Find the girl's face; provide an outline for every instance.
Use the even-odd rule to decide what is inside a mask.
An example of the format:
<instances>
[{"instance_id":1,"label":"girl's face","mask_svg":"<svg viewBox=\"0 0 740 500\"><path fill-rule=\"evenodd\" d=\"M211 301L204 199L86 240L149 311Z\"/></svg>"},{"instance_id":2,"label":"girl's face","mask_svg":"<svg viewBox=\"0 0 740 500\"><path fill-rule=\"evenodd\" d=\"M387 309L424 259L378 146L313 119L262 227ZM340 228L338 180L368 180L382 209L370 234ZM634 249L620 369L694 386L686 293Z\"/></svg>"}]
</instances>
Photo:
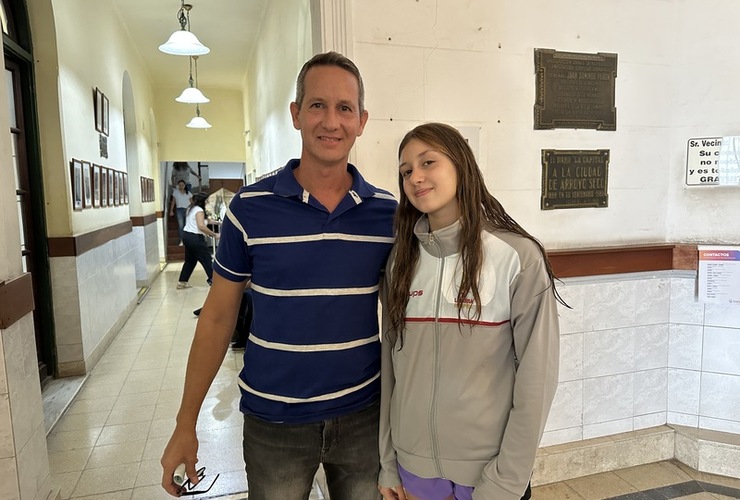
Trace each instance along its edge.
<instances>
[{"instance_id":1,"label":"girl's face","mask_svg":"<svg viewBox=\"0 0 740 500\"><path fill-rule=\"evenodd\" d=\"M459 218L459 207L457 197L457 170L450 158L430 145L417 139L411 139L401 152L399 173L403 181L403 189L411 204L420 211L428 215L431 230L436 230L450 225Z\"/></svg>"}]
</instances>

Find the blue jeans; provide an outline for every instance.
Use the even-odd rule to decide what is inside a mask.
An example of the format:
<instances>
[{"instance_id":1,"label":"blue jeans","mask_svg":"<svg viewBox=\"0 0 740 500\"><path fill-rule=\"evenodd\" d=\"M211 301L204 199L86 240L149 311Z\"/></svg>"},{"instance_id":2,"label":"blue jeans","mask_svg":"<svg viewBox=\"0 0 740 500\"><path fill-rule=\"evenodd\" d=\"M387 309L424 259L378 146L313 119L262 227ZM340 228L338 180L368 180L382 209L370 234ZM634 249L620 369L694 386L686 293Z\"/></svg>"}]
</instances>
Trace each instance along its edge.
<instances>
[{"instance_id":1,"label":"blue jeans","mask_svg":"<svg viewBox=\"0 0 740 500\"><path fill-rule=\"evenodd\" d=\"M324 466L331 500L377 500L381 498L377 488L379 465L378 440L379 403L357 413L310 424L285 424L266 422L248 415L244 416L244 457L248 484L249 500L308 500L314 477L320 463Z\"/></svg>"},{"instance_id":2,"label":"blue jeans","mask_svg":"<svg viewBox=\"0 0 740 500\"><path fill-rule=\"evenodd\" d=\"M183 208L177 207L175 213L177 221L178 227L178 233L180 242L183 242L183 230L185 225L187 208Z\"/></svg>"}]
</instances>

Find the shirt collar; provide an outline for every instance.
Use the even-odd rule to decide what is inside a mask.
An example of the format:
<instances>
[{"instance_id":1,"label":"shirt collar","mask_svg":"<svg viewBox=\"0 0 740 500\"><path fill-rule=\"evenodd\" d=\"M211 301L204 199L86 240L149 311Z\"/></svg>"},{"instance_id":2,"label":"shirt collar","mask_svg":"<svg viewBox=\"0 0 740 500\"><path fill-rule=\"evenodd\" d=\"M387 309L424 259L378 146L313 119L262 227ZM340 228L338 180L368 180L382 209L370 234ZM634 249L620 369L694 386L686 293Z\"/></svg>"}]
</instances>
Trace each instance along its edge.
<instances>
[{"instance_id":1,"label":"shirt collar","mask_svg":"<svg viewBox=\"0 0 740 500\"><path fill-rule=\"evenodd\" d=\"M300 159L291 159L276 175L276 179L273 192L277 195L287 197L301 197L303 192L303 187L298 183L292 171L300 165ZM371 185L364 179L357 168L349 162L346 169L352 176L352 185L350 189L356 193L362 198L368 198L373 197L375 191Z\"/></svg>"}]
</instances>

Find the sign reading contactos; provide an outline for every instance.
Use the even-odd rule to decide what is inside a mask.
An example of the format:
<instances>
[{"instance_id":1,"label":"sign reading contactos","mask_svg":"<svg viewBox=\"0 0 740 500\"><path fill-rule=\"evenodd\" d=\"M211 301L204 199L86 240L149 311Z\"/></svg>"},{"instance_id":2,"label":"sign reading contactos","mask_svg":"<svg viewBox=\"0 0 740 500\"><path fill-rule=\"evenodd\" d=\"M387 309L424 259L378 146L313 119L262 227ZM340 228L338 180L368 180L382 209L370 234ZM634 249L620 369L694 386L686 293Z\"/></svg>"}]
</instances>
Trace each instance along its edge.
<instances>
[{"instance_id":1,"label":"sign reading contactos","mask_svg":"<svg viewBox=\"0 0 740 500\"><path fill-rule=\"evenodd\" d=\"M740 305L740 247L722 246L699 246L699 300L702 302Z\"/></svg>"}]
</instances>

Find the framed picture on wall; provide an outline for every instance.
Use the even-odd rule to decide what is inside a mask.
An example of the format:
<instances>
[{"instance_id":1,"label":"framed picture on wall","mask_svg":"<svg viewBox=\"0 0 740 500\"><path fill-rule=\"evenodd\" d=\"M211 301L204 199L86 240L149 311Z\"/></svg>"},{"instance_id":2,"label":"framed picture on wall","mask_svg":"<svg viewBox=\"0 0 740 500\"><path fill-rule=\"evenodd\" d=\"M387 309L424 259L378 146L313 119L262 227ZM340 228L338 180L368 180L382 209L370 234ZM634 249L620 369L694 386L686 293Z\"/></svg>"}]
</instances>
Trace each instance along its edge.
<instances>
[{"instance_id":1,"label":"framed picture on wall","mask_svg":"<svg viewBox=\"0 0 740 500\"><path fill-rule=\"evenodd\" d=\"M103 131L102 122L103 124L103 93L96 87L93 92L94 102L94 115L95 131L102 133Z\"/></svg>"},{"instance_id":2,"label":"framed picture on wall","mask_svg":"<svg viewBox=\"0 0 740 500\"><path fill-rule=\"evenodd\" d=\"M83 185L83 208L88 208L92 207L92 166L90 162L84 161L82 163Z\"/></svg>"},{"instance_id":3,"label":"framed picture on wall","mask_svg":"<svg viewBox=\"0 0 740 500\"><path fill-rule=\"evenodd\" d=\"M118 170L117 175L118 192L119 200L119 205L123 205L124 203L124 199L123 178L123 172L119 171Z\"/></svg>"},{"instance_id":4,"label":"framed picture on wall","mask_svg":"<svg viewBox=\"0 0 740 500\"><path fill-rule=\"evenodd\" d=\"M128 177L127 173L123 173L123 182L124 202L125 204L129 204L129 194Z\"/></svg>"},{"instance_id":5,"label":"framed picture on wall","mask_svg":"<svg viewBox=\"0 0 740 500\"><path fill-rule=\"evenodd\" d=\"M114 206L114 171L108 167L107 171L108 177L108 184L107 182L108 188L107 194L108 200L108 206Z\"/></svg>"},{"instance_id":6,"label":"framed picture on wall","mask_svg":"<svg viewBox=\"0 0 740 500\"><path fill-rule=\"evenodd\" d=\"M101 203L101 166L94 163L92 167L93 171L93 190L92 203L93 207L100 207Z\"/></svg>"},{"instance_id":7,"label":"framed picture on wall","mask_svg":"<svg viewBox=\"0 0 740 500\"><path fill-rule=\"evenodd\" d=\"M100 166L100 173L101 179L100 183L101 187L101 199L100 199L102 207L108 207L108 169L104 167Z\"/></svg>"},{"instance_id":8,"label":"framed picture on wall","mask_svg":"<svg viewBox=\"0 0 740 500\"><path fill-rule=\"evenodd\" d=\"M102 96L103 101L102 104L102 132L105 136L109 136L109 101L107 97L104 93Z\"/></svg>"},{"instance_id":9,"label":"framed picture on wall","mask_svg":"<svg viewBox=\"0 0 740 500\"><path fill-rule=\"evenodd\" d=\"M114 170L112 171L113 183L113 202L114 206L118 206L120 204L119 199L119 189L118 172Z\"/></svg>"},{"instance_id":10,"label":"framed picture on wall","mask_svg":"<svg viewBox=\"0 0 740 500\"><path fill-rule=\"evenodd\" d=\"M93 94L94 100L95 130L106 136L109 136L109 99L96 87Z\"/></svg>"},{"instance_id":11,"label":"framed picture on wall","mask_svg":"<svg viewBox=\"0 0 740 500\"><path fill-rule=\"evenodd\" d=\"M70 180L71 184L72 197L73 209L76 211L83 209L83 196L82 191L83 187L82 164L80 160L73 159L70 164L71 170Z\"/></svg>"}]
</instances>

